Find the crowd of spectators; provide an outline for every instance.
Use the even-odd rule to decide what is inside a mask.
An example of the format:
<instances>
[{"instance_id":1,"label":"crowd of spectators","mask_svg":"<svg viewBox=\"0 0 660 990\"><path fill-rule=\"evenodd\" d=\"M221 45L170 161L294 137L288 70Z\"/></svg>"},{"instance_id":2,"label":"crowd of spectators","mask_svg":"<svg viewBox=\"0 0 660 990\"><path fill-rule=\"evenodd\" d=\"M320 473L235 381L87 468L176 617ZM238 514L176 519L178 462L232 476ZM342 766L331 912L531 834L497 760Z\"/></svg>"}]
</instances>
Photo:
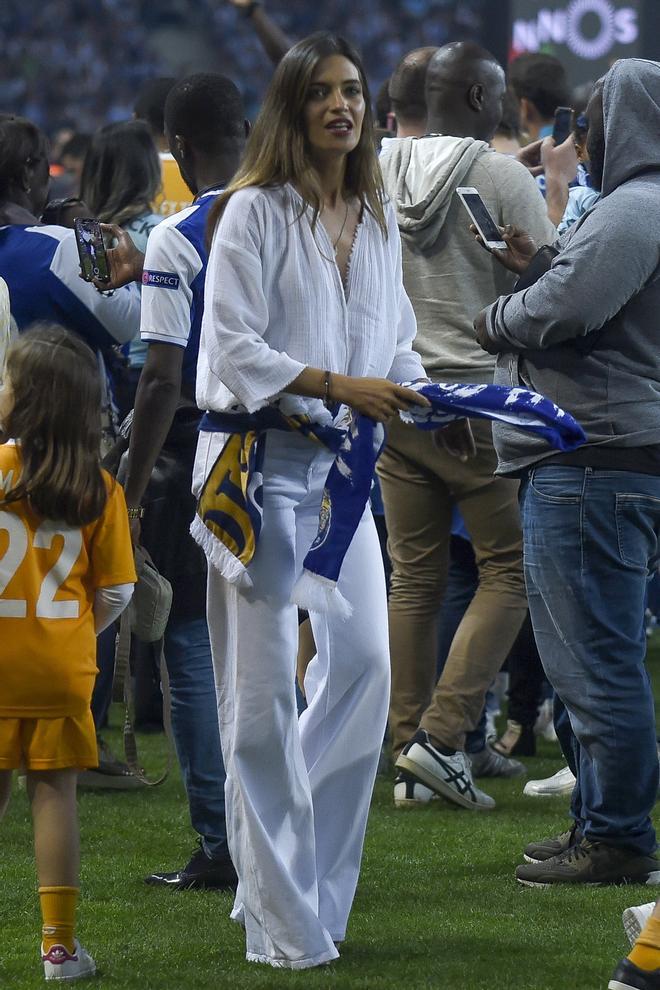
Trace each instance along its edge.
<instances>
[{"instance_id":1,"label":"crowd of spectators","mask_svg":"<svg viewBox=\"0 0 660 990\"><path fill-rule=\"evenodd\" d=\"M135 92L144 80L160 73L163 67L151 45L142 14L142 4L133 0L101 0L92 4L70 0L49 0L39 5L26 4L16 0L5 0L0 11L0 43L4 53L0 73L0 109L19 113L32 120L51 135L62 126L74 124L76 130L92 132L105 123L123 120L131 115Z\"/></svg>"},{"instance_id":2,"label":"crowd of spectators","mask_svg":"<svg viewBox=\"0 0 660 990\"><path fill-rule=\"evenodd\" d=\"M0 13L0 41L4 55L0 73L0 108L27 116L51 135L63 125L73 125L77 131L92 132L101 125L130 118L136 91L145 79L173 73L154 46L153 33L166 25L196 33L218 51L218 65L231 78L241 80L248 113L253 116L268 83L270 69L250 26L228 0L208 0L152 5L140 0L100 0L93 4L71 0L47 0L36 8L16 0L6 0ZM331 0L319 6L303 0L272 0L267 7L273 18L292 39L320 29L340 30L353 40L363 54L374 93L406 50L425 44L441 45L457 36L482 40L484 0L388 0L373 6L369 1Z\"/></svg>"}]
</instances>

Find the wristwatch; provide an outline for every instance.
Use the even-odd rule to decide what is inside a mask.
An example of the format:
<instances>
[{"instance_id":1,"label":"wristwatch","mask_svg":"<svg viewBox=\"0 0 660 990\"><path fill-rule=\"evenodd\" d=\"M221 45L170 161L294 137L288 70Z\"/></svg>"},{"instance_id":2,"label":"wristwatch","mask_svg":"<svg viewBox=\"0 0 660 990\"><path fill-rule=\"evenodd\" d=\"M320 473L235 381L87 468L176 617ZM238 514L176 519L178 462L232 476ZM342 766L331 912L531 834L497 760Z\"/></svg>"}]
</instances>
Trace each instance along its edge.
<instances>
[{"instance_id":1,"label":"wristwatch","mask_svg":"<svg viewBox=\"0 0 660 990\"><path fill-rule=\"evenodd\" d=\"M128 519L142 519L144 515L144 507L141 506L133 508L127 508Z\"/></svg>"}]
</instances>

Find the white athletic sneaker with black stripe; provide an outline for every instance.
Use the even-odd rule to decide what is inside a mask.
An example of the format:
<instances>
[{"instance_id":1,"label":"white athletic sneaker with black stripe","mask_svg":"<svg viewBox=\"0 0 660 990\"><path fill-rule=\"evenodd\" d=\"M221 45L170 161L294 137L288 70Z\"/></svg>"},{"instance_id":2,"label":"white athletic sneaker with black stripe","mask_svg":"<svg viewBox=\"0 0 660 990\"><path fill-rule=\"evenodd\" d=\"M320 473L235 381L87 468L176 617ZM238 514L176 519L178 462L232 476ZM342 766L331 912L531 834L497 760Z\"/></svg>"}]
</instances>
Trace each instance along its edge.
<instances>
[{"instance_id":1,"label":"white athletic sneaker with black stripe","mask_svg":"<svg viewBox=\"0 0 660 990\"><path fill-rule=\"evenodd\" d=\"M406 771L422 784L444 798L462 807L474 810L492 810L495 806L495 800L474 786L469 758L463 751L457 751L452 755L446 755L440 752L431 744L428 734L425 730L418 730L399 756L395 765L398 769Z\"/></svg>"},{"instance_id":2,"label":"white athletic sneaker with black stripe","mask_svg":"<svg viewBox=\"0 0 660 990\"><path fill-rule=\"evenodd\" d=\"M426 807L432 801L437 799L436 793L417 780L408 772L401 770L396 777L394 787L394 804L396 808L407 809Z\"/></svg>"}]
</instances>

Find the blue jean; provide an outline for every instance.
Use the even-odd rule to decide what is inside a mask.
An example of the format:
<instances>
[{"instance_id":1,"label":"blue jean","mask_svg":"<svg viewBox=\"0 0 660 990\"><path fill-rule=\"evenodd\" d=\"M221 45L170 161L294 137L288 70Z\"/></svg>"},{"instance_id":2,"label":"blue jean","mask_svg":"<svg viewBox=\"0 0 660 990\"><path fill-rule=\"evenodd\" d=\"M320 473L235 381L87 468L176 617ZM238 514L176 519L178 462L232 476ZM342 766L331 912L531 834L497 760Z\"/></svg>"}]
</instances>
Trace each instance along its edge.
<instances>
[{"instance_id":1,"label":"blue jean","mask_svg":"<svg viewBox=\"0 0 660 990\"><path fill-rule=\"evenodd\" d=\"M181 620L170 618L165 635L165 657L170 683L172 727L177 754L187 795L192 826L202 838L203 847L208 856L218 859L228 855L225 814L225 772L220 743L214 675L207 624L204 618Z\"/></svg>"},{"instance_id":2,"label":"blue jean","mask_svg":"<svg viewBox=\"0 0 660 990\"><path fill-rule=\"evenodd\" d=\"M629 472L549 465L532 469L522 484L520 493L524 540L524 562L531 617L544 670L569 718L558 709L557 729L564 754L577 779L571 812L586 837L649 854L657 847L650 817L659 784L653 695L645 665L646 643L643 612L649 573L657 558L660 523L660 477Z\"/></svg>"}]
</instances>

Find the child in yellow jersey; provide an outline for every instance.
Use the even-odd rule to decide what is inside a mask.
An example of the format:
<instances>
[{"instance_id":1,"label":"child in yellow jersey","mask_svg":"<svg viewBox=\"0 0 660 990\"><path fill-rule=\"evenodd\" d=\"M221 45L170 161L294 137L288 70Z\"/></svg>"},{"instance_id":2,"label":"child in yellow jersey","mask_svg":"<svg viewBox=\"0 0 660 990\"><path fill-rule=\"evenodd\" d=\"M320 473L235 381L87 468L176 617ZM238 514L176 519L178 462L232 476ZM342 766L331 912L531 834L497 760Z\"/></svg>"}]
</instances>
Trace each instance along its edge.
<instances>
[{"instance_id":1,"label":"child in yellow jersey","mask_svg":"<svg viewBox=\"0 0 660 990\"><path fill-rule=\"evenodd\" d=\"M95 355L81 339L58 327L41 324L10 343L0 393L0 503L0 818L6 809L10 797L12 769L25 768L34 827L35 853L43 921L41 950L46 980L77 978L95 973L95 963L75 937L75 914L79 883L79 844L76 790L77 770L97 765L97 746L90 705L96 671L94 638L126 607L136 580L126 507L121 487L99 466L101 391Z\"/></svg>"}]
</instances>

